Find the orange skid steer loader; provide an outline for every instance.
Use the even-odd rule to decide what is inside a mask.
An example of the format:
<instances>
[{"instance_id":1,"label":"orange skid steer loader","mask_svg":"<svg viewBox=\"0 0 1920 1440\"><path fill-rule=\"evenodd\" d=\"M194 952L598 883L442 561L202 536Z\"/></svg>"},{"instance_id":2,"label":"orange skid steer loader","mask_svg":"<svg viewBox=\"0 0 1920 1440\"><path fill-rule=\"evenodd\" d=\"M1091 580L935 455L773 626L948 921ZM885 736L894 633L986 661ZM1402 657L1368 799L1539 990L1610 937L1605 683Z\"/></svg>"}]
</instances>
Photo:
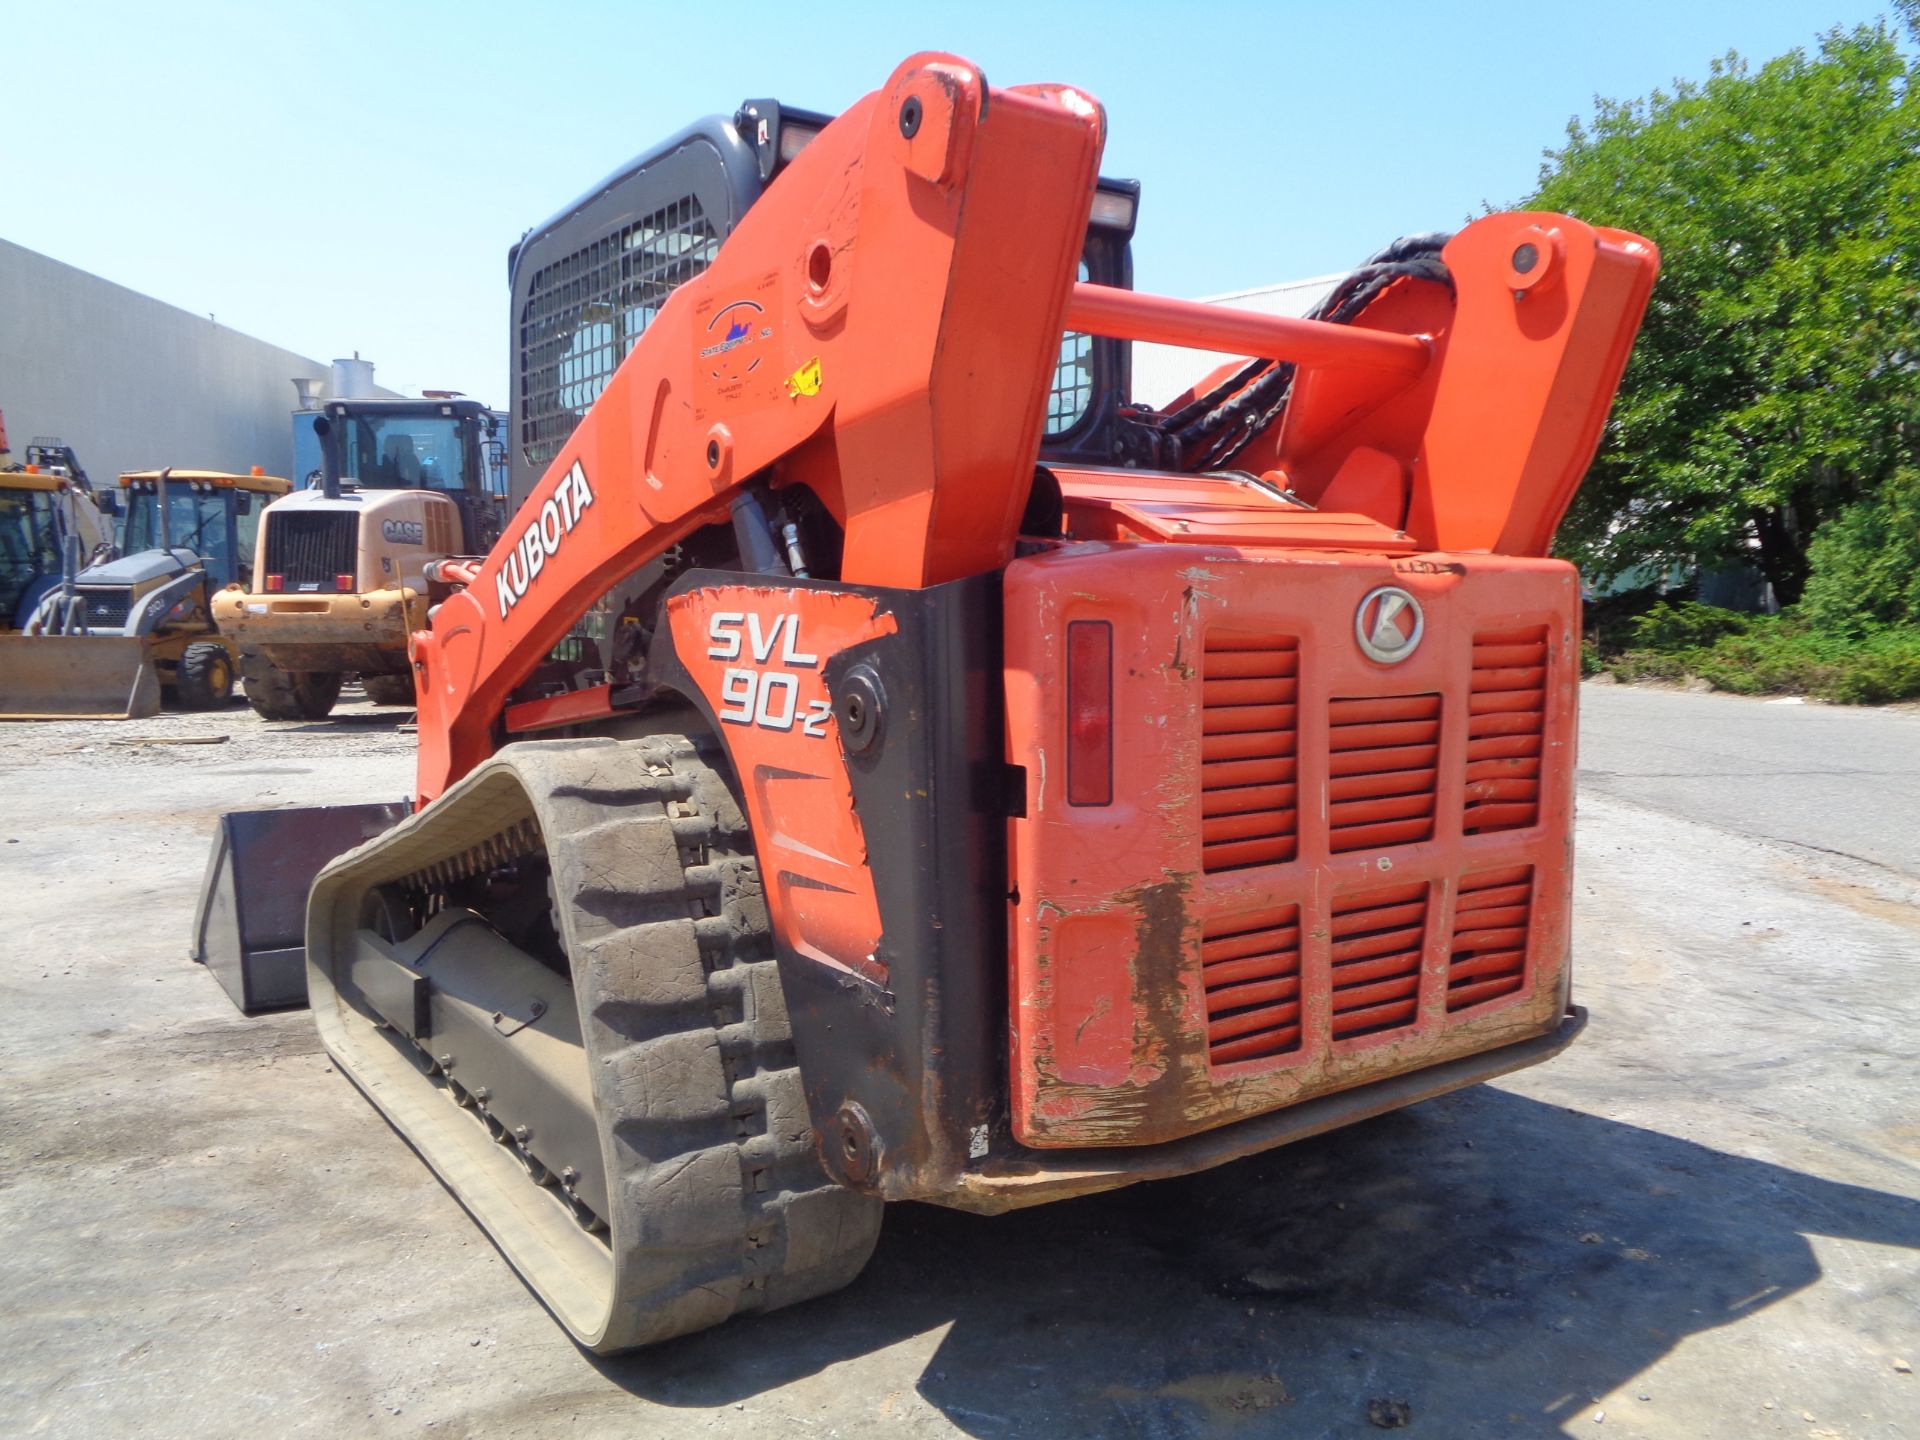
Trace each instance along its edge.
<instances>
[{"instance_id":1,"label":"orange skid steer loader","mask_svg":"<svg viewBox=\"0 0 1920 1440\"><path fill-rule=\"evenodd\" d=\"M327 1050L448 1184L582 1346L615 1352L833 1290L861 1270L888 1199L998 1211L1202 1169L1502 1074L1556 1054L1584 1023L1569 997L1569 886L1579 618L1576 573L1546 549L1594 451L1658 265L1648 242L1557 214L1503 214L1384 250L1299 320L1133 294L1123 256L1137 190L1098 180L1104 113L1070 86L992 87L963 59L924 54L829 124L757 102L652 154L641 171L748 175L736 188L621 217L612 181L560 221L606 223L596 254L614 300L556 320L550 296L597 282L532 234L518 256L515 321L528 341L512 443L539 478L484 561L440 567L429 627L413 635L420 759L412 813L326 865L310 888L304 942L311 1005ZM1157 341L1237 356L1164 412L1126 404L1126 342ZM571 359L609 334L627 336L591 411L562 415ZM211 916L228 925L251 880L231 847L210 870ZM605 649L567 649L590 611L616 621Z\"/></svg>"}]
</instances>

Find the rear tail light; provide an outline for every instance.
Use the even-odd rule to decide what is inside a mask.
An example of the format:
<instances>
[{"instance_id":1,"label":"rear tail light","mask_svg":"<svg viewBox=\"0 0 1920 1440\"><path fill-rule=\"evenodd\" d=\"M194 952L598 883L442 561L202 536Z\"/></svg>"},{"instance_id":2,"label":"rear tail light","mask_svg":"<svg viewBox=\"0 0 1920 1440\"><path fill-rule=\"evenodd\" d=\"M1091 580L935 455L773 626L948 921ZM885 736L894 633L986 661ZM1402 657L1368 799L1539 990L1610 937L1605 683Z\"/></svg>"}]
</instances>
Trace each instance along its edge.
<instances>
[{"instance_id":1,"label":"rear tail light","mask_svg":"<svg viewBox=\"0 0 1920 1440\"><path fill-rule=\"evenodd\" d=\"M1069 803L1078 806L1105 806L1112 802L1112 625L1105 621L1079 621L1068 624L1067 707L1067 783Z\"/></svg>"},{"instance_id":2,"label":"rear tail light","mask_svg":"<svg viewBox=\"0 0 1920 1440\"><path fill-rule=\"evenodd\" d=\"M285 577L281 574L269 574L266 578L265 591L272 593L282 593L285 588Z\"/></svg>"},{"instance_id":3,"label":"rear tail light","mask_svg":"<svg viewBox=\"0 0 1920 1440\"><path fill-rule=\"evenodd\" d=\"M334 577L337 591L344 593L353 591L354 586L354 575L342 572Z\"/></svg>"}]
</instances>

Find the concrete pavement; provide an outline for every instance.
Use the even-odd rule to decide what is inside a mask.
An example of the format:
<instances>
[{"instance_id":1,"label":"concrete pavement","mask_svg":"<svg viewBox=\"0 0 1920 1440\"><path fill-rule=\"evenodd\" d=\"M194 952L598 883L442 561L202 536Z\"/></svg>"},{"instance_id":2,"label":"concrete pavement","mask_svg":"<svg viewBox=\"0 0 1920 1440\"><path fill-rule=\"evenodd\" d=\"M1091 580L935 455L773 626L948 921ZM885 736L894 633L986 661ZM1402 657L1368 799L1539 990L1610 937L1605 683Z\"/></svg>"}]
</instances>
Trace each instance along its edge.
<instances>
[{"instance_id":1,"label":"concrete pavement","mask_svg":"<svg viewBox=\"0 0 1920 1440\"><path fill-rule=\"evenodd\" d=\"M262 727L244 712L103 726L0 726L0 890L9 905L0 976L0 1433L58 1436L603 1436L1359 1437L1404 1402L1411 1436L1912 1439L1920 1362L1919 888L1896 873L1891 843L1869 865L1823 852L1866 849L1902 776L1897 760L1806 766L1831 819L1816 851L1751 836L1790 830L1777 754L1713 782L1711 756L1760 749L1750 734L1878 736L1886 716L1818 732L1710 697L1591 690L1576 894L1576 995L1594 1014L1583 1040L1553 1064L1207 1174L993 1219L900 1205L866 1274L838 1296L611 1362L591 1360L570 1344L447 1192L323 1056L304 1012L246 1020L182 953L213 815L231 806L389 798L407 784L412 740L354 709L327 725ZM170 748L112 741L218 733L228 744Z\"/></svg>"},{"instance_id":2,"label":"concrete pavement","mask_svg":"<svg viewBox=\"0 0 1920 1440\"><path fill-rule=\"evenodd\" d=\"M1606 795L1708 824L1734 834L1787 842L1882 866L1909 878L1920 878L1920 707L1851 707L1590 683L1583 686L1579 773L1582 795Z\"/></svg>"}]
</instances>

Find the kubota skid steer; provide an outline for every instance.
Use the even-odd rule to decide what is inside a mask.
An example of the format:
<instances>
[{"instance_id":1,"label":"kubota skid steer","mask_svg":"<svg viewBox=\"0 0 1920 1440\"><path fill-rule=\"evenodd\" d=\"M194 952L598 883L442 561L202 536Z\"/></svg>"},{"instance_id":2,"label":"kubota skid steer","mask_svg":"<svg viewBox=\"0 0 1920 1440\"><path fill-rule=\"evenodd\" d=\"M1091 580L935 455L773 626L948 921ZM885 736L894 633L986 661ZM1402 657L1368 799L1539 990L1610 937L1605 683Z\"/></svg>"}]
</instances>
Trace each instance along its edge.
<instances>
[{"instance_id":1,"label":"kubota skid steer","mask_svg":"<svg viewBox=\"0 0 1920 1440\"><path fill-rule=\"evenodd\" d=\"M332 1057L414 1144L583 1346L613 1352L825 1292L859 1272L889 1198L995 1211L1196 1170L1510 1071L1558 1052L1583 1023L1569 999L1569 874L1578 646L1576 574L1545 551L1594 448L1657 268L1650 244L1555 214L1505 214L1382 252L1305 321L1254 315L1078 282L1105 120L1089 96L1061 85L994 89L964 60L923 54L810 140L658 311L482 564L446 571L430 628L415 635L420 757L415 814L326 866L310 894L305 946L314 1017ZM1271 357L1227 366L1166 414L1110 407L1109 463L1039 463L1062 331ZM555 690L545 657L611 591L641 657L621 677ZM638 224L614 253L639 264L664 227Z\"/></svg>"}]
</instances>

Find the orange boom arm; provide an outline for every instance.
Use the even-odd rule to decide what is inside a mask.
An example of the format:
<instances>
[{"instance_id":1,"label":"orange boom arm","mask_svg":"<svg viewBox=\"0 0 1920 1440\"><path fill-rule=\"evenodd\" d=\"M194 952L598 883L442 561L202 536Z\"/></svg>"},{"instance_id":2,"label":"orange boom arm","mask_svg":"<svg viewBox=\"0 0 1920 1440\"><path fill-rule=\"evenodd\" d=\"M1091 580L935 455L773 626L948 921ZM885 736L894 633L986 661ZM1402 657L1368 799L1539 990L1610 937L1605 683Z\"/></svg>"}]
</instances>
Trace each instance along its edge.
<instances>
[{"instance_id":1,"label":"orange boom arm","mask_svg":"<svg viewBox=\"0 0 1920 1440\"><path fill-rule=\"evenodd\" d=\"M1085 94L1059 85L990 90L974 67L949 55L918 55L823 131L742 219L709 270L676 291L556 458L495 549L413 640L420 701L420 804L492 753L511 692L609 587L699 527L722 522L747 479L808 487L845 530L841 582L913 588L992 571L1009 561L1038 451L1049 385L1063 328L1296 361L1300 372L1283 421L1253 440L1238 462L1326 509L1405 529L1423 548L1542 555L1593 451L1658 264L1644 240L1551 214L1498 214L1468 227L1444 249L1455 288L1396 285L1349 326L1252 314L1074 282L1103 140L1103 112ZM561 698L546 724L593 717L597 700Z\"/></svg>"},{"instance_id":2,"label":"orange boom arm","mask_svg":"<svg viewBox=\"0 0 1920 1440\"><path fill-rule=\"evenodd\" d=\"M806 483L845 527L845 580L918 587L1004 564L1030 485L1047 393L1091 203L1105 124L1097 103L1065 86L990 90L974 68L950 56L920 55L828 127L742 220L707 273L676 291L570 439L468 588L447 600L413 649L420 680L420 800L425 802L493 751L492 730L512 690L608 587L697 527L726 519L732 494L745 479L778 465L780 483Z\"/></svg>"}]
</instances>

